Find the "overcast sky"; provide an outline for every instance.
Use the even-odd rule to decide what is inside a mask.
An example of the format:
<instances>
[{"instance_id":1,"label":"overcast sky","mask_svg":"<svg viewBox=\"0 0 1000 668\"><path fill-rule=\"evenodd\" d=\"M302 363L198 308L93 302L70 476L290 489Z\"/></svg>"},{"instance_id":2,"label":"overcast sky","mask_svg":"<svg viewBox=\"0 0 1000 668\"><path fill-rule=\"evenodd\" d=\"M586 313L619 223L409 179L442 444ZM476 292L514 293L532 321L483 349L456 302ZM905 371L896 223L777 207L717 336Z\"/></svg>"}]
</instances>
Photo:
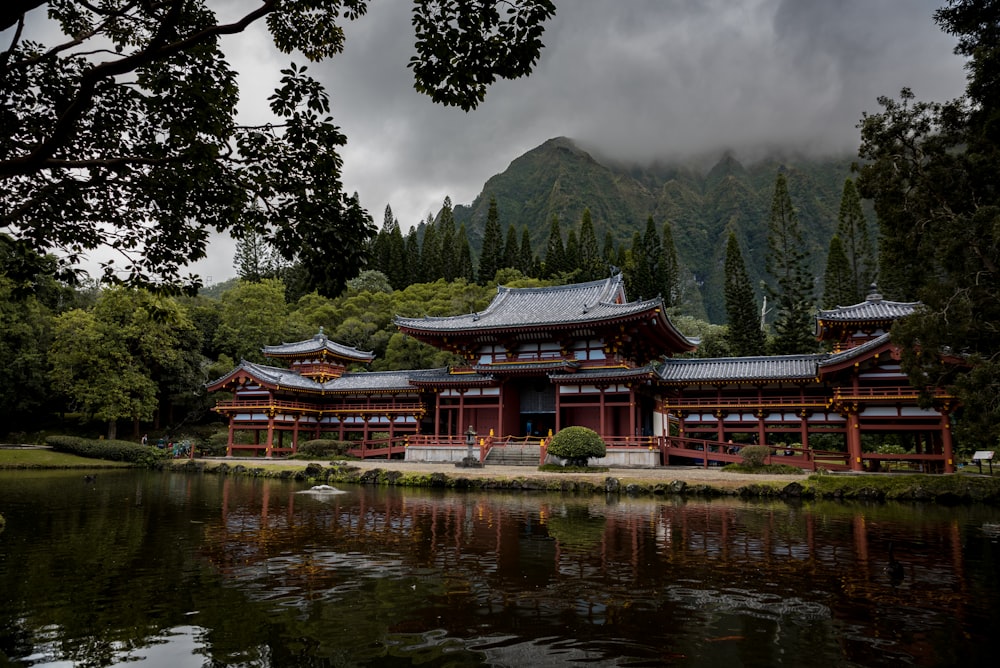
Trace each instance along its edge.
<instances>
[{"instance_id":1,"label":"overcast sky","mask_svg":"<svg viewBox=\"0 0 1000 668\"><path fill-rule=\"evenodd\" d=\"M727 149L746 159L772 147L814 153L854 153L858 144L857 123L863 111L876 111L878 95L895 95L906 85L922 100L946 100L962 94L965 76L961 60L952 54L954 39L940 31L931 19L941 0L558 0L557 13L546 29L542 56L531 77L495 84L478 110L467 113L437 105L413 90L411 72L406 66L414 43L408 0L372 0L368 15L346 26L346 52L328 62L310 65L310 71L329 87L335 120L349 139L343 154L345 190L357 191L378 225L388 203L405 231L439 208L446 194L457 204L470 204L488 178L504 170L517 156L555 136L568 136L609 156L644 161L720 153ZM281 68L294 58L277 53L259 25L252 33L228 38L223 45L241 72L243 112L250 120L259 114ZM215 282L232 276L232 245L221 240L195 270Z\"/></svg>"}]
</instances>

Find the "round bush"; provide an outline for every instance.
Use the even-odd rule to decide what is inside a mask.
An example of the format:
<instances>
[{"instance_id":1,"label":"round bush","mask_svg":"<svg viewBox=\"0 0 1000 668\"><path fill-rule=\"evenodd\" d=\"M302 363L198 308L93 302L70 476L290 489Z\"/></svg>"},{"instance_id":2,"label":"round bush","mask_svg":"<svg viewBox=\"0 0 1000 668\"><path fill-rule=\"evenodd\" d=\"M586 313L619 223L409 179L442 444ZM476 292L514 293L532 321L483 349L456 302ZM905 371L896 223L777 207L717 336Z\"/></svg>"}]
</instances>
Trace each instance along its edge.
<instances>
[{"instance_id":1,"label":"round bush","mask_svg":"<svg viewBox=\"0 0 1000 668\"><path fill-rule=\"evenodd\" d=\"M739 454L742 456L743 464L749 467L758 467L763 466L767 458L771 453L771 447L764 445L753 445L741 448Z\"/></svg>"},{"instance_id":2,"label":"round bush","mask_svg":"<svg viewBox=\"0 0 1000 668\"><path fill-rule=\"evenodd\" d=\"M587 466L587 459L604 457L606 453L606 445L600 436L593 430L585 427L573 426L562 429L553 436L548 447L548 454L567 460L567 465L578 466Z\"/></svg>"}]
</instances>

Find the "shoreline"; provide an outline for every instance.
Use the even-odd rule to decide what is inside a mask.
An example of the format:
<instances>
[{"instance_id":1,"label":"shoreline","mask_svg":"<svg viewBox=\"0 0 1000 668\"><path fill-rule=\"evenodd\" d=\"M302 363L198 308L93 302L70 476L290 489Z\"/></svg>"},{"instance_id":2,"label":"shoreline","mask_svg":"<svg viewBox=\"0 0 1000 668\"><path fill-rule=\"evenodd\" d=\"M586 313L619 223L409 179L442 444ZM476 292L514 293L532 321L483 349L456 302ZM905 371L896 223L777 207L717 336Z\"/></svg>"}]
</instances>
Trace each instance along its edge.
<instances>
[{"instance_id":1,"label":"shoreline","mask_svg":"<svg viewBox=\"0 0 1000 668\"><path fill-rule=\"evenodd\" d=\"M287 479L319 483L339 483L482 490L511 490L619 494L634 496L736 496L744 498L827 499L844 500L926 502L945 504L980 503L1000 505L1000 478L964 473L934 475L905 473L761 474L726 472L717 467L611 468L593 473L540 471L531 466L488 466L481 468L460 468L451 463L408 462L401 460L274 460L217 457L166 461L163 468L174 471Z\"/></svg>"}]
</instances>

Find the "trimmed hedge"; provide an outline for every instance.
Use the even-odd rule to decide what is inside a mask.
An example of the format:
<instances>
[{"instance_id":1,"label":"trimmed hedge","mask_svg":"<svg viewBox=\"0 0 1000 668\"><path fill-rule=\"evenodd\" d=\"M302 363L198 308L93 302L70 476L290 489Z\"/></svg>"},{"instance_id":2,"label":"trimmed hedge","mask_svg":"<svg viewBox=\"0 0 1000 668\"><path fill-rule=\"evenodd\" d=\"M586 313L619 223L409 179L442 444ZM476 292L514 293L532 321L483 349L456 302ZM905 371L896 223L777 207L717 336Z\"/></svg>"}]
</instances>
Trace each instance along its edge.
<instances>
[{"instance_id":1,"label":"trimmed hedge","mask_svg":"<svg viewBox=\"0 0 1000 668\"><path fill-rule=\"evenodd\" d=\"M348 442L332 439L314 439L299 443L297 450L297 455L310 458L319 459L324 459L334 457L344 457L351 446Z\"/></svg>"},{"instance_id":2,"label":"trimmed hedge","mask_svg":"<svg viewBox=\"0 0 1000 668\"><path fill-rule=\"evenodd\" d=\"M165 455L152 446L145 446L128 441L116 440L92 439L61 435L54 435L46 437L46 443L57 451L73 454L83 457L113 461L119 461L143 465L151 465L162 459Z\"/></svg>"},{"instance_id":3,"label":"trimmed hedge","mask_svg":"<svg viewBox=\"0 0 1000 668\"><path fill-rule=\"evenodd\" d=\"M606 456L606 445L602 438L594 430L579 426L571 426L563 429L553 436L547 450L548 454L567 460L567 464L573 466L586 466L589 458L600 458Z\"/></svg>"}]
</instances>

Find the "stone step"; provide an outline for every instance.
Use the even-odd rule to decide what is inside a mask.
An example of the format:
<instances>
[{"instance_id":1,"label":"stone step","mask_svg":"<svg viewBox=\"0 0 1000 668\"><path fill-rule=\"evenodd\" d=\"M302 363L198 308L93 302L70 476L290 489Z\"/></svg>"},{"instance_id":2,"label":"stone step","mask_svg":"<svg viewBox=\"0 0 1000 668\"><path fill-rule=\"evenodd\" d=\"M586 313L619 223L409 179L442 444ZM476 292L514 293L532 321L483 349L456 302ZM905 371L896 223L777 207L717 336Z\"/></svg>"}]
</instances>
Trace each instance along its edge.
<instances>
[{"instance_id":1,"label":"stone step","mask_svg":"<svg viewBox=\"0 0 1000 668\"><path fill-rule=\"evenodd\" d=\"M527 446L523 448L519 447L515 448L501 446L492 448L486 458L486 464L516 466L538 466L540 458L540 449L536 446Z\"/></svg>"}]
</instances>

